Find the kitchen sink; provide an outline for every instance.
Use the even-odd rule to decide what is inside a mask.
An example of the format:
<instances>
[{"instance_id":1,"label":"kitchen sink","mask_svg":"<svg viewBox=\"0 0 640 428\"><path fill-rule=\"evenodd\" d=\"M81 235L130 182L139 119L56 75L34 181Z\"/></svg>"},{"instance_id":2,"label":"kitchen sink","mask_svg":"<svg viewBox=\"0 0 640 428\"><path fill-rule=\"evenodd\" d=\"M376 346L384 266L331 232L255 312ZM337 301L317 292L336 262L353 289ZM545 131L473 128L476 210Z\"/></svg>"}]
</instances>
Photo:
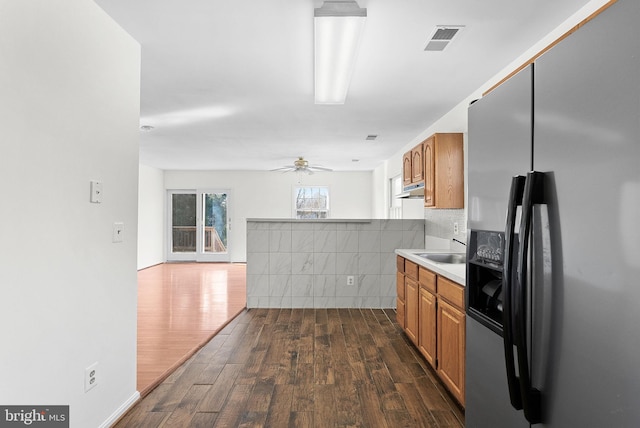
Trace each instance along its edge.
<instances>
[{"instance_id":1,"label":"kitchen sink","mask_svg":"<svg viewBox=\"0 0 640 428\"><path fill-rule=\"evenodd\" d=\"M461 264L466 262L466 257L464 254L448 253L419 253L415 255L434 262L440 263L457 264Z\"/></svg>"}]
</instances>

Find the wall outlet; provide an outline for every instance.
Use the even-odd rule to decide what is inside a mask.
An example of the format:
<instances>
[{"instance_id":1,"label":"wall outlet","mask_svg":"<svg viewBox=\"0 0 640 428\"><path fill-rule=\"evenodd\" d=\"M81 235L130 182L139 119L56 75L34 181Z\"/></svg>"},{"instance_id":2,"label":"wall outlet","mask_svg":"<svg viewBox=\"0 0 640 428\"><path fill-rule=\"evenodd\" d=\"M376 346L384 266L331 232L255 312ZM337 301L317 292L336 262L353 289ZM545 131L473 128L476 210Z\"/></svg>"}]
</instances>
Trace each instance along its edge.
<instances>
[{"instance_id":1,"label":"wall outlet","mask_svg":"<svg viewBox=\"0 0 640 428\"><path fill-rule=\"evenodd\" d=\"M85 369L85 392L87 392L93 388L98 384L98 369L97 371L98 362L95 362L90 366Z\"/></svg>"},{"instance_id":2,"label":"wall outlet","mask_svg":"<svg viewBox=\"0 0 640 428\"><path fill-rule=\"evenodd\" d=\"M459 234L459 226L458 222L454 222L453 225L453 232L455 235Z\"/></svg>"},{"instance_id":3,"label":"wall outlet","mask_svg":"<svg viewBox=\"0 0 640 428\"><path fill-rule=\"evenodd\" d=\"M355 283L355 277L353 276L347 276L347 285L350 286L354 285Z\"/></svg>"},{"instance_id":4,"label":"wall outlet","mask_svg":"<svg viewBox=\"0 0 640 428\"><path fill-rule=\"evenodd\" d=\"M113 227L112 242L116 243L123 242L124 238L124 223L122 222L114 222Z\"/></svg>"}]
</instances>

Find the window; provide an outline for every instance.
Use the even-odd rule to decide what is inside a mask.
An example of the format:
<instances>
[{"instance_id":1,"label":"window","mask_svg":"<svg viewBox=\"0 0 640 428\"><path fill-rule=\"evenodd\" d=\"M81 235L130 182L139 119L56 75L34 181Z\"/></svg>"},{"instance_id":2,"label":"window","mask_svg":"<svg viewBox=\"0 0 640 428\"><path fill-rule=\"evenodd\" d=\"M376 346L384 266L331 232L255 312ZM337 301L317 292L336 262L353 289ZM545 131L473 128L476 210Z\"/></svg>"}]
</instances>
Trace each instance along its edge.
<instances>
[{"instance_id":1,"label":"window","mask_svg":"<svg viewBox=\"0 0 640 428\"><path fill-rule=\"evenodd\" d=\"M329 218L329 187L314 186L312 187L294 187L294 206L295 208L294 217L298 219L324 219Z\"/></svg>"}]
</instances>

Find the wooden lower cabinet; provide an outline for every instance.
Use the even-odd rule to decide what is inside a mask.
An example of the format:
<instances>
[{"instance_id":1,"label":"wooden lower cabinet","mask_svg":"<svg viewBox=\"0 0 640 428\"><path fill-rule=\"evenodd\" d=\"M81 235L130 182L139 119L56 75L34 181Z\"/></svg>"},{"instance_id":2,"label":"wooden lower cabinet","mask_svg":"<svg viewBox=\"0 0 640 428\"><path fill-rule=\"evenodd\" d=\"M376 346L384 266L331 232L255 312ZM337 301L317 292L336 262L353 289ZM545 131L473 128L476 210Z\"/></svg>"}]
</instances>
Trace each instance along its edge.
<instances>
[{"instance_id":1,"label":"wooden lower cabinet","mask_svg":"<svg viewBox=\"0 0 640 428\"><path fill-rule=\"evenodd\" d=\"M440 298L438 302L437 315L437 358L438 362L437 373L453 395L464 405L465 391L465 314L461 311Z\"/></svg>"},{"instance_id":2,"label":"wooden lower cabinet","mask_svg":"<svg viewBox=\"0 0 640 428\"><path fill-rule=\"evenodd\" d=\"M455 398L464 406L465 400L465 352L466 342L464 302L464 287L423 267L406 260L404 273L398 272L398 301L397 312L398 322L428 363L433 367L443 383ZM402 266L399 260L398 267Z\"/></svg>"},{"instance_id":3,"label":"wooden lower cabinet","mask_svg":"<svg viewBox=\"0 0 640 428\"><path fill-rule=\"evenodd\" d=\"M419 326L418 322L419 316L418 312L419 302L418 282L413 279L405 276L405 331L408 337L417 345L418 343L418 334Z\"/></svg>"},{"instance_id":4,"label":"wooden lower cabinet","mask_svg":"<svg viewBox=\"0 0 640 428\"><path fill-rule=\"evenodd\" d=\"M397 271L397 302L396 315L398 324L404 329L405 327L405 277L403 273Z\"/></svg>"},{"instance_id":5,"label":"wooden lower cabinet","mask_svg":"<svg viewBox=\"0 0 640 428\"><path fill-rule=\"evenodd\" d=\"M436 296L423 287L420 287L419 316L419 334L418 347L420 351L425 358L434 369L437 367L436 362L437 331L436 327L437 323Z\"/></svg>"}]
</instances>

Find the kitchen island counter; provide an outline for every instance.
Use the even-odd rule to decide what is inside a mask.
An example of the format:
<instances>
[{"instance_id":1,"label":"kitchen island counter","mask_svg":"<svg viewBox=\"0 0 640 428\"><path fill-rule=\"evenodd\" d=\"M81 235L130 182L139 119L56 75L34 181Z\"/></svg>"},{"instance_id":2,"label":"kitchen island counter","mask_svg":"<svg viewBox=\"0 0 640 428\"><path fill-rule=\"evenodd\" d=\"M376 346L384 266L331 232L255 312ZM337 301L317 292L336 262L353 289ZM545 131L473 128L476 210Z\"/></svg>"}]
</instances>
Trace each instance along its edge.
<instances>
[{"instance_id":1,"label":"kitchen island counter","mask_svg":"<svg viewBox=\"0 0 640 428\"><path fill-rule=\"evenodd\" d=\"M283 219L248 219L247 224L247 308L394 308L396 303L396 248L420 248L425 246L424 220L418 219L333 219L311 220Z\"/></svg>"},{"instance_id":2,"label":"kitchen island counter","mask_svg":"<svg viewBox=\"0 0 640 428\"><path fill-rule=\"evenodd\" d=\"M275 223L290 223L294 224L301 223L372 223L373 219L335 219L331 218L327 219L298 219L270 218L248 218L247 222Z\"/></svg>"}]
</instances>

